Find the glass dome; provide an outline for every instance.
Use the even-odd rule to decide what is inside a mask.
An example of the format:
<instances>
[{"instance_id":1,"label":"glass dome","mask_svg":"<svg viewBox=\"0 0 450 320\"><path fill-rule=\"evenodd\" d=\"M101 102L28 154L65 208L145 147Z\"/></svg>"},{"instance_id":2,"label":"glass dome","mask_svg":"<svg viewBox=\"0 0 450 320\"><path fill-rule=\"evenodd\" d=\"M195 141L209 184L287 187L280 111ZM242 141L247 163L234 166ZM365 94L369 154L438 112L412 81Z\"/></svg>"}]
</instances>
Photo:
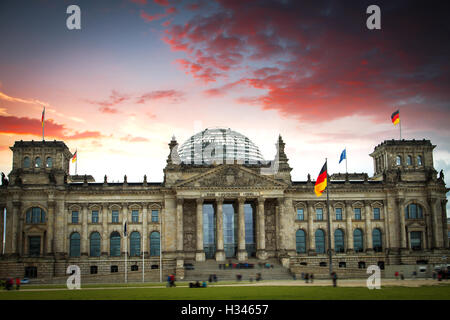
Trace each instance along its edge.
<instances>
[{"instance_id":1,"label":"glass dome","mask_svg":"<svg viewBox=\"0 0 450 320\"><path fill-rule=\"evenodd\" d=\"M233 163L236 159L239 163L248 164L263 164L265 162L258 148L250 139L239 133L230 129L220 128L208 128L194 135L182 144L178 151L181 161L186 164L211 164Z\"/></svg>"}]
</instances>

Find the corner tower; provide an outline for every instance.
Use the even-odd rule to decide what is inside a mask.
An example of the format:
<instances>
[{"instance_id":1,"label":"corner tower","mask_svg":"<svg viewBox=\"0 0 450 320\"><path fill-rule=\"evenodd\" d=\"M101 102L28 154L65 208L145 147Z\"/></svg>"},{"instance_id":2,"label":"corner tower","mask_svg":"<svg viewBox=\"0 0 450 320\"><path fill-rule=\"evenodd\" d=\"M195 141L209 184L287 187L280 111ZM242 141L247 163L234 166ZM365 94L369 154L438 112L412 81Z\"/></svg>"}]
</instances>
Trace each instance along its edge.
<instances>
[{"instance_id":1,"label":"corner tower","mask_svg":"<svg viewBox=\"0 0 450 320\"><path fill-rule=\"evenodd\" d=\"M10 148L13 153L13 159L12 170L9 175L10 185L35 184L54 184L59 185L64 184L65 179L69 174L69 164L72 154L64 142L60 141L21 141L15 141L14 146Z\"/></svg>"}]
</instances>

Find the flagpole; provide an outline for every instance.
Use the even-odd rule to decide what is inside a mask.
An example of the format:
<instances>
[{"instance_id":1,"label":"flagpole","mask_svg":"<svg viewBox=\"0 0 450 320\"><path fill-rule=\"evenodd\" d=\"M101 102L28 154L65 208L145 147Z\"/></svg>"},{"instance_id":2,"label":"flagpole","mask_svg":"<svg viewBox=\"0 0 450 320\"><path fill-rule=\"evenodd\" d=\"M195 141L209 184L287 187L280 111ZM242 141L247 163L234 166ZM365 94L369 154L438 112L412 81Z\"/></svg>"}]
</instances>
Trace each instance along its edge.
<instances>
[{"instance_id":1,"label":"flagpole","mask_svg":"<svg viewBox=\"0 0 450 320\"><path fill-rule=\"evenodd\" d=\"M45 120L45 105L44 108L42 116L42 136L44 142L45 140L44 136Z\"/></svg>"},{"instance_id":2,"label":"flagpole","mask_svg":"<svg viewBox=\"0 0 450 320\"><path fill-rule=\"evenodd\" d=\"M75 175L77 175L77 169L78 157L77 150L76 148L76 152L75 155L76 153L75 166Z\"/></svg>"},{"instance_id":3,"label":"flagpole","mask_svg":"<svg viewBox=\"0 0 450 320\"><path fill-rule=\"evenodd\" d=\"M345 153L346 167L346 173L348 173L347 166L347 157L346 146L345 148Z\"/></svg>"},{"instance_id":4,"label":"flagpole","mask_svg":"<svg viewBox=\"0 0 450 320\"><path fill-rule=\"evenodd\" d=\"M142 236L142 248L141 252L142 256L142 281L144 284L145 280L145 273L144 268L145 268L144 251L144 243L145 245L144 238L144 233Z\"/></svg>"},{"instance_id":5,"label":"flagpole","mask_svg":"<svg viewBox=\"0 0 450 320\"><path fill-rule=\"evenodd\" d=\"M329 203L329 187L331 183L331 179L329 179L327 162L327 158L326 158L327 178L327 184L326 188L327 194L327 219L328 239L328 245L329 265L329 272L330 276L332 272L332 257L331 238L331 215Z\"/></svg>"}]
</instances>

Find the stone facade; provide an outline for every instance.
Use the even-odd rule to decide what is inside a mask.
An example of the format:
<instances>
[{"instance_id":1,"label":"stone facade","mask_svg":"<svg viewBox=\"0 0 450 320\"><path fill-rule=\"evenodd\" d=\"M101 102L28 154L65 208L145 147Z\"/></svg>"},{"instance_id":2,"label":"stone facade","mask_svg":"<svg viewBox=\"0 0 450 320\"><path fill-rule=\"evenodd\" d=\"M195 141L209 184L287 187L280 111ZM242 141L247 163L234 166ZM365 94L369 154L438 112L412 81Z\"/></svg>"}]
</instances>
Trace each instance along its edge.
<instances>
[{"instance_id":1,"label":"stone facade","mask_svg":"<svg viewBox=\"0 0 450 320\"><path fill-rule=\"evenodd\" d=\"M428 263L442 263L441 257L449 254L446 211L446 189L442 172L438 175L433 166L433 146L428 140L386 141L376 147L371 155L374 161L374 177L369 177L366 173L332 175L329 184L329 209L324 196L319 198L314 193L314 181L292 181L284 143L280 136L277 143L278 151L273 162L247 164L235 158L232 163L188 164L180 161L177 152L178 142L173 138L169 144L170 152L164 172L164 183L153 182L131 183L124 177L124 183L108 183L106 175L103 182L94 182L91 176L69 176L69 162L72 154L62 141L17 141L13 147L13 167L7 180L4 176L0 194L0 207L7 210L6 220L0 219L1 230L6 230L5 250L0 260L0 278L11 276L35 276L39 279L63 279L68 265L77 264L85 276L108 281L124 271L124 256L128 254L128 272L141 271L143 260L150 279L157 279L161 266L164 275L175 271L180 279L184 274L183 264L187 261L226 260L232 258L242 261L252 258L261 260L276 259L294 273L312 268L326 269L328 262L328 220L330 217L331 247L334 268L360 269L371 264L386 265ZM128 238L124 237L124 221L127 221ZM205 206L212 208L211 215L205 215ZM137 251L135 256L130 255L133 247ZM132 234L140 236L133 243Z\"/></svg>"}]
</instances>

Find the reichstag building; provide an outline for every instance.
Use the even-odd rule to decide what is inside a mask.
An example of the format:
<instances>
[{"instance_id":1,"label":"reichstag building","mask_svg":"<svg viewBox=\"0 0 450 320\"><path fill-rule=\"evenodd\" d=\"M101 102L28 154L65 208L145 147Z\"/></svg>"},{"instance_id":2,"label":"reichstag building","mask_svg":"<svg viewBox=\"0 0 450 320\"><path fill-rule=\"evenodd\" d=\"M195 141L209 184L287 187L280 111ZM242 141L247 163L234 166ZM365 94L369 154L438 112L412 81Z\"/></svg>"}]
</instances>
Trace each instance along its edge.
<instances>
[{"instance_id":1,"label":"reichstag building","mask_svg":"<svg viewBox=\"0 0 450 320\"><path fill-rule=\"evenodd\" d=\"M12 171L3 177L0 192L0 208L6 211L6 221L1 217L1 232L6 231L4 251L0 259L0 277L27 277L46 280L65 279L68 265L79 265L82 276L109 281L125 272L124 258L127 254L127 271L130 275L145 268L146 279L159 279L160 271L165 275L175 273L178 279L184 279L186 262L197 266L210 262L225 263L229 261L270 261L296 275L302 272L328 273L328 249L332 254L333 267L340 274L353 274L369 265L407 265L440 263L442 255L449 255L447 234L446 193L443 172L438 173L433 166L433 144L428 140L387 140L376 146L370 155L373 159L374 175L369 177L367 173L333 174L328 182L330 194L330 212L327 211L326 196L317 197L314 192L314 180L321 164L313 168L305 181L292 181L290 165L281 135L276 142L277 150L273 160L264 160L258 147L247 137L230 129L212 128L197 133L179 145L174 136L170 142L163 182L151 182L144 176L142 182L128 182L126 176L121 183L109 182L106 174L103 181L95 181L91 175L77 176L69 175L69 164L73 155L63 141L18 141L10 148L13 154ZM327 218L331 221L331 248L328 247ZM125 219L127 223L127 238L123 235Z\"/></svg>"}]
</instances>

